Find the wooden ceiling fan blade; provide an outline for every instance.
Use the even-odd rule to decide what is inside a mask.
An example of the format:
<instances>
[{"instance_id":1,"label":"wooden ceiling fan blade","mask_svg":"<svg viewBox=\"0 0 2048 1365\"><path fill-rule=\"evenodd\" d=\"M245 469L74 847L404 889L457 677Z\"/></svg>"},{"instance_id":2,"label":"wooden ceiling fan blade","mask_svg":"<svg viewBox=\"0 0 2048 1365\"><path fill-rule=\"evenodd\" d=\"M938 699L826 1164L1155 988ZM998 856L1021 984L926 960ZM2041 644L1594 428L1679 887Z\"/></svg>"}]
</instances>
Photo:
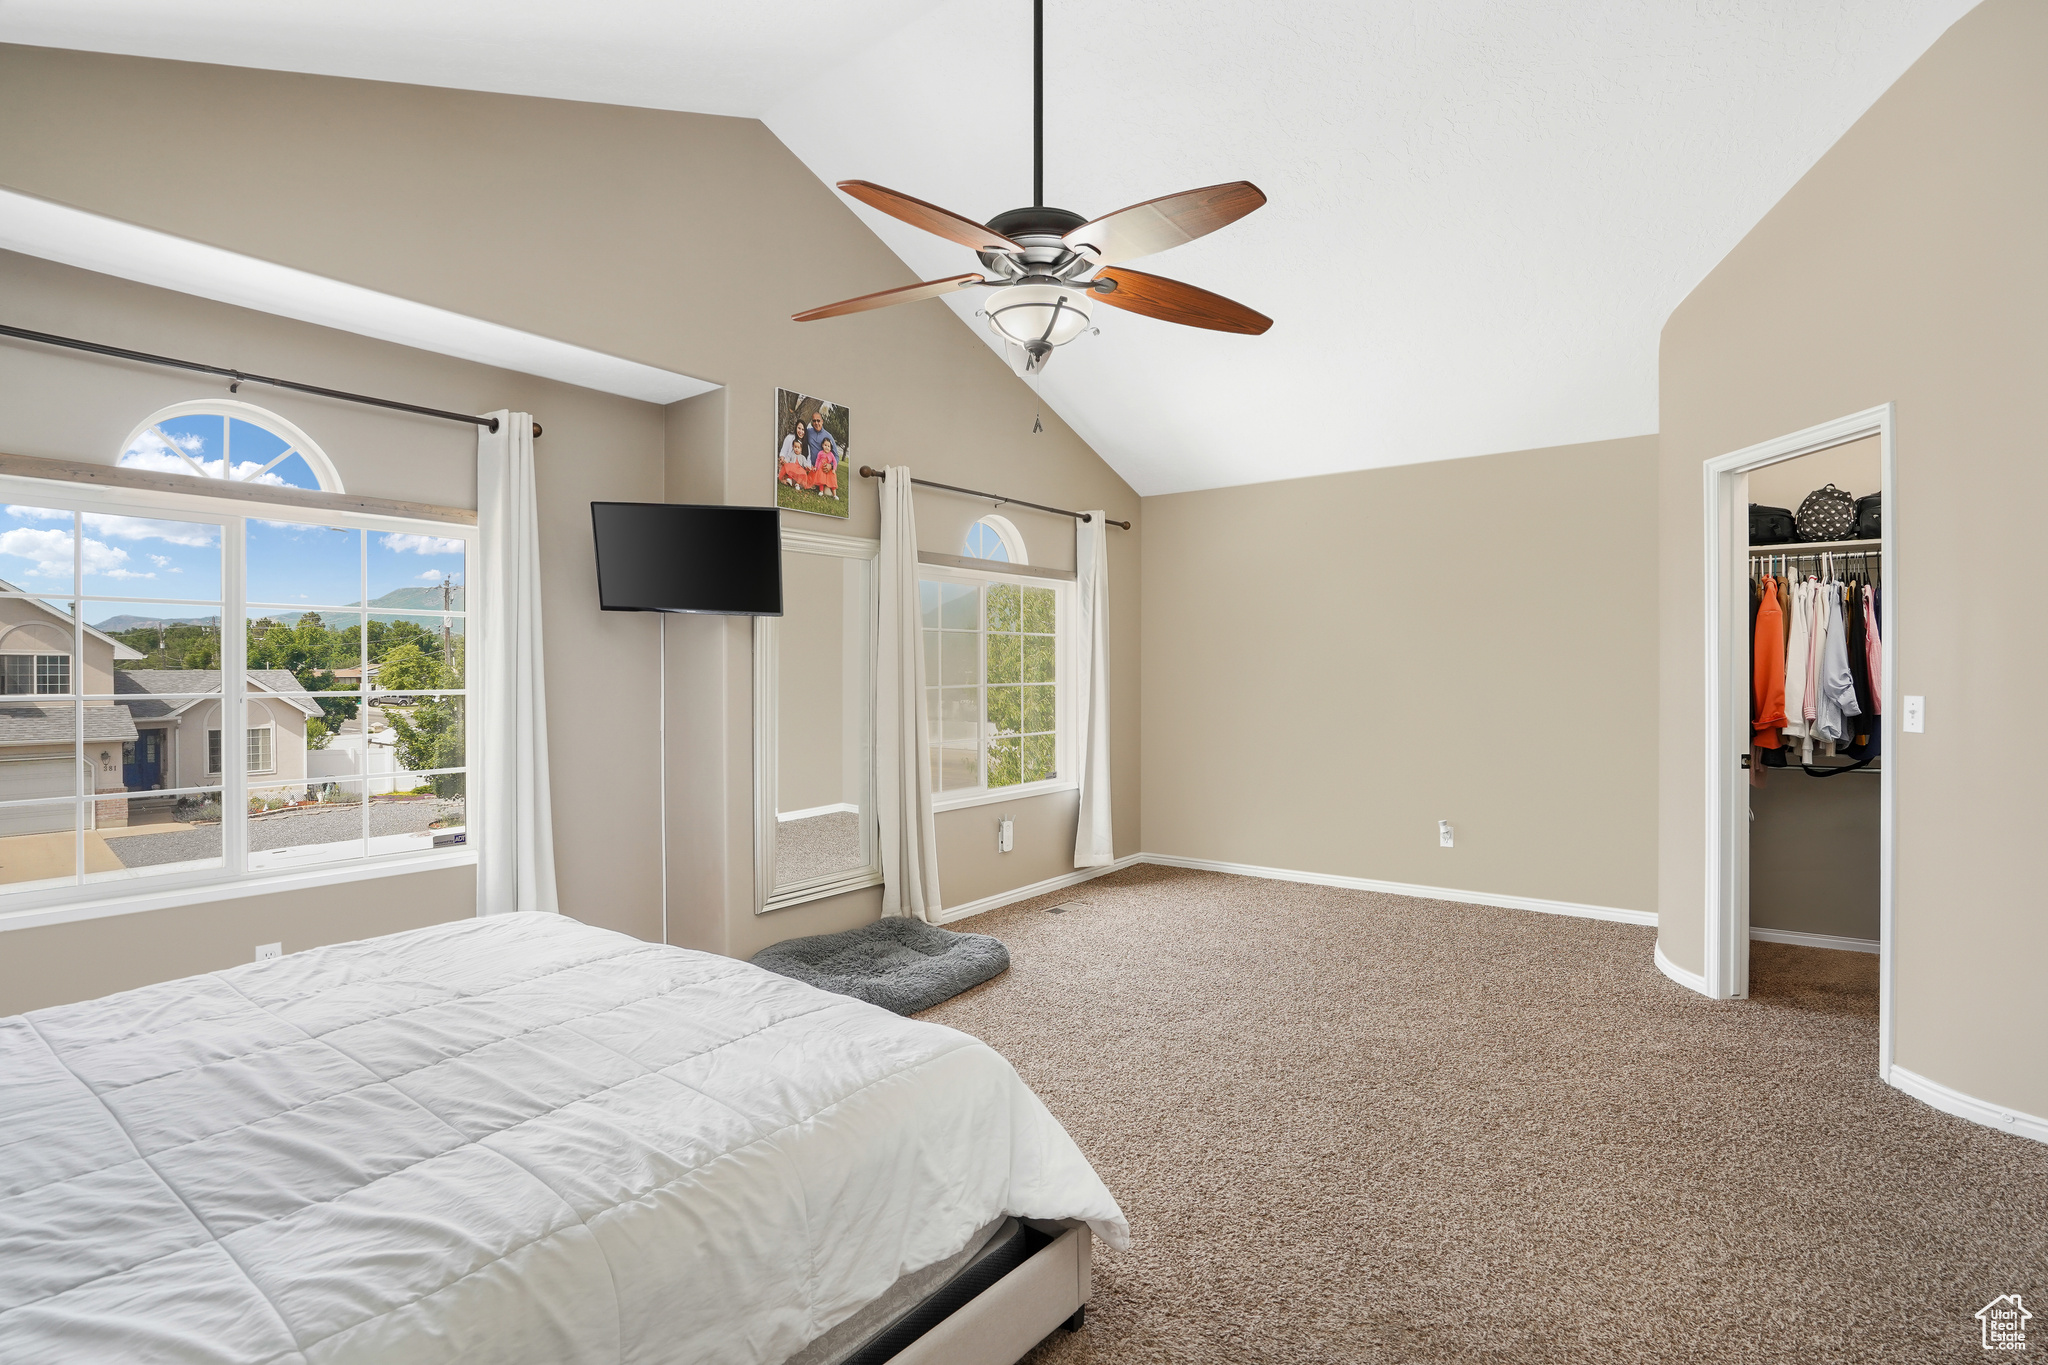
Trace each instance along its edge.
<instances>
[{"instance_id":1,"label":"wooden ceiling fan blade","mask_svg":"<svg viewBox=\"0 0 2048 1365\"><path fill-rule=\"evenodd\" d=\"M839 189L862 203L917 227L977 251L1019 253L1025 249L1013 240L963 216L927 202L866 181L850 180L837 183Z\"/></svg>"},{"instance_id":2,"label":"wooden ceiling fan blade","mask_svg":"<svg viewBox=\"0 0 2048 1365\"><path fill-rule=\"evenodd\" d=\"M1222 228L1266 204L1264 193L1248 181L1238 181L1170 195L1124 208L1068 232L1062 240L1069 249L1085 253L1101 264L1112 264L1165 250Z\"/></svg>"},{"instance_id":3,"label":"wooden ceiling fan blade","mask_svg":"<svg viewBox=\"0 0 2048 1365\"><path fill-rule=\"evenodd\" d=\"M984 277L978 274L967 274L891 289L849 299L794 314L793 321L809 321L867 311L943 295L984 282Z\"/></svg>"},{"instance_id":4,"label":"wooden ceiling fan blade","mask_svg":"<svg viewBox=\"0 0 2048 1365\"><path fill-rule=\"evenodd\" d=\"M1251 335L1263 334L1272 324L1272 319L1230 299L1175 280L1126 269L1105 269L1096 276L1097 281L1113 281L1113 290L1095 292L1096 301L1167 322L1213 330Z\"/></svg>"}]
</instances>

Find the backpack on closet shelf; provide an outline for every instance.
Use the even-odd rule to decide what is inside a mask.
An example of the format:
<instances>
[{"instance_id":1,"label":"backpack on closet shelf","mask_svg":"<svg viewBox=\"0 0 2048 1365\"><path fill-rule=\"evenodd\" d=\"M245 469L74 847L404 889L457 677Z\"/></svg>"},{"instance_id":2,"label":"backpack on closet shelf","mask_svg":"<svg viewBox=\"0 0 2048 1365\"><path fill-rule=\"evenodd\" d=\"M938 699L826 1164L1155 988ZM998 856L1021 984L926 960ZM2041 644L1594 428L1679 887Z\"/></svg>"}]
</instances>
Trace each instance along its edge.
<instances>
[{"instance_id":1,"label":"backpack on closet shelf","mask_svg":"<svg viewBox=\"0 0 2048 1365\"><path fill-rule=\"evenodd\" d=\"M1749 506L1749 542L1751 546L1779 544L1792 541L1796 535L1793 513L1789 509L1752 503Z\"/></svg>"},{"instance_id":2,"label":"backpack on closet shelf","mask_svg":"<svg viewBox=\"0 0 2048 1365\"><path fill-rule=\"evenodd\" d=\"M1830 483L1806 495L1795 517L1797 539L1803 542L1833 541L1852 538L1857 522L1857 503L1853 496Z\"/></svg>"},{"instance_id":3,"label":"backpack on closet shelf","mask_svg":"<svg viewBox=\"0 0 2048 1365\"><path fill-rule=\"evenodd\" d=\"M1881 539L1881 511L1882 493L1872 493L1856 500L1856 515L1855 536L1860 539Z\"/></svg>"}]
</instances>

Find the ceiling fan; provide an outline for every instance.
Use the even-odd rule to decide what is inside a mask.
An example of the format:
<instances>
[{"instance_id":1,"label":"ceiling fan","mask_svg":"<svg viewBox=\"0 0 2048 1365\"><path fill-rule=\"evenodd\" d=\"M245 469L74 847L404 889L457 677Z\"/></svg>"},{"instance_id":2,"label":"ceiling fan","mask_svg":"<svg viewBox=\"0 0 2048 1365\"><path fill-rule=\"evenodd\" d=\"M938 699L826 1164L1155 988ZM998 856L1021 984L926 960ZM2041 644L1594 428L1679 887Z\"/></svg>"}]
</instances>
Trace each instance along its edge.
<instances>
[{"instance_id":1,"label":"ceiling fan","mask_svg":"<svg viewBox=\"0 0 2048 1365\"><path fill-rule=\"evenodd\" d=\"M1266 203L1264 193L1244 180L1147 200L1095 219L1044 204L1043 0L1034 0L1034 145L1033 206L1007 211L982 224L935 205L867 181L838 181L838 189L871 207L975 251L988 274L964 274L873 293L797 313L793 320L803 322L861 312L980 287L993 291L983 312L1025 375L1041 372L1055 349L1090 329L1092 304L1097 302L1171 323L1258 336L1273 320L1239 303L1183 282L1114 266L1182 244L1230 224Z\"/></svg>"}]
</instances>

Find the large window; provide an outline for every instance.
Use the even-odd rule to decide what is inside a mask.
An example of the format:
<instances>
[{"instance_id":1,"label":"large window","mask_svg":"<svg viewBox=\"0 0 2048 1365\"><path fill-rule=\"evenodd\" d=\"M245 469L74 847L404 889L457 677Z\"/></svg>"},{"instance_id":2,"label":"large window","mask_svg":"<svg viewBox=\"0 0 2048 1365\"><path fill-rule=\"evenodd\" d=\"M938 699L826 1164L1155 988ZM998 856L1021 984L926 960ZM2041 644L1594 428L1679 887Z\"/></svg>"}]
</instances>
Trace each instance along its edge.
<instances>
[{"instance_id":1,"label":"large window","mask_svg":"<svg viewBox=\"0 0 2048 1365\"><path fill-rule=\"evenodd\" d=\"M331 465L303 434L243 404L216 413L186 409L152 418L122 453L121 464L191 474L190 495L0 478L0 918L111 898L310 869L341 878L408 863L468 857L467 572L473 528L214 498L207 485L218 478L332 492Z\"/></svg>"},{"instance_id":2,"label":"large window","mask_svg":"<svg viewBox=\"0 0 2048 1365\"><path fill-rule=\"evenodd\" d=\"M1062 785L1065 706L1060 687L1060 639L1066 584L1003 577L997 574L927 569L920 583L933 789L937 805L1013 795Z\"/></svg>"}]
</instances>

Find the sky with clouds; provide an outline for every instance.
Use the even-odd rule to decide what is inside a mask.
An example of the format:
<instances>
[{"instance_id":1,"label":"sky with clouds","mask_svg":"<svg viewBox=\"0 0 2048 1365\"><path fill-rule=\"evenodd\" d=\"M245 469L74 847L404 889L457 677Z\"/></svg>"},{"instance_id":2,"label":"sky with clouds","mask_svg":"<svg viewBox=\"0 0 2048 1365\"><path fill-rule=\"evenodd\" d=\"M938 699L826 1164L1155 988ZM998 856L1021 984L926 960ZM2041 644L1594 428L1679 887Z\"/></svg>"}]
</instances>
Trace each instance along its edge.
<instances>
[{"instance_id":1,"label":"sky with clouds","mask_svg":"<svg viewBox=\"0 0 2048 1365\"><path fill-rule=\"evenodd\" d=\"M84 611L88 623L121 614L150 614L174 619L214 615L200 608L220 602L222 590L221 528L206 523L86 513L18 504L0 507L0 579L15 590L57 598L73 594L75 572L87 597L120 598L120 604L94 604ZM288 607L344 607L364 601L365 579L370 603L393 590L464 584L464 545L459 539L417 534L347 531L301 523L250 519L246 524L249 601ZM278 437L247 423L212 417L170 419L143 433L119 461L125 467L217 477L230 459L236 480L318 489L312 469ZM147 602L190 604L146 609L133 605Z\"/></svg>"}]
</instances>

